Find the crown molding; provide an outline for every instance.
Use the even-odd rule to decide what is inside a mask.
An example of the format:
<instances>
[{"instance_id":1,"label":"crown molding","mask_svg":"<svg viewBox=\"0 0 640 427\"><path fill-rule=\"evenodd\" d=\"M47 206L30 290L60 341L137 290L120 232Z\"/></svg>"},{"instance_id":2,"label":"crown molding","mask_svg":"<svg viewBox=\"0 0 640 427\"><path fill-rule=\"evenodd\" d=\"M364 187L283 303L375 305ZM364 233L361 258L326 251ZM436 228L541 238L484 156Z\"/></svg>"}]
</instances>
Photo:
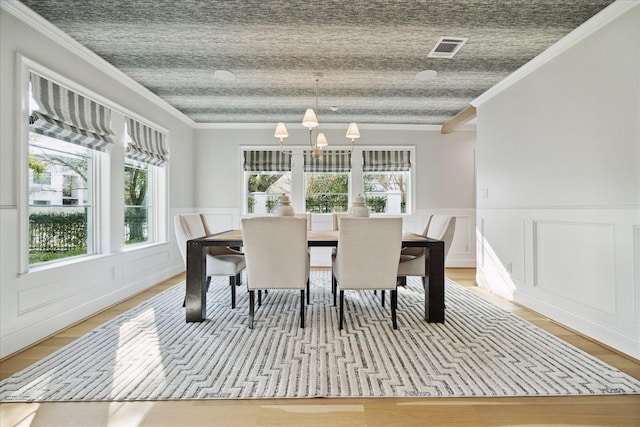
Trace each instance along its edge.
<instances>
[{"instance_id":1,"label":"crown molding","mask_svg":"<svg viewBox=\"0 0 640 427\"><path fill-rule=\"evenodd\" d=\"M196 123L193 127L197 129L232 130L274 130L276 123ZM374 130L394 130L417 131L431 131L440 132L441 126L437 125L403 124L376 124L358 123L359 129ZM322 123L322 129L344 130L348 127L348 123ZM287 127L292 128L302 125L298 122L294 123L285 123ZM462 130L475 130L475 126L470 126Z\"/></svg>"},{"instance_id":2,"label":"crown molding","mask_svg":"<svg viewBox=\"0 0 640 427\"><path fill-rule=\"evenodd\" d=\"M169 113L189 126L194 127L195 122L191 119L124 73L83 45L22 3L16 0L0 0L0 8L9 13L46 37L62 46L125 86Z\"/></svg>"},{"instance_id":3,"label":"crown molding","mask_svg":"<svg viewBox=\"0 0 640 427\"><path fill-rule=\"evenodd\" d=\"M478 107L510 87L517 82L552 60L628 11L636 7L640 7L640 3L636 0L617 0L595 15L537 56L501 81L470 102L471 106Z\"/></svg>"}]
</instances>

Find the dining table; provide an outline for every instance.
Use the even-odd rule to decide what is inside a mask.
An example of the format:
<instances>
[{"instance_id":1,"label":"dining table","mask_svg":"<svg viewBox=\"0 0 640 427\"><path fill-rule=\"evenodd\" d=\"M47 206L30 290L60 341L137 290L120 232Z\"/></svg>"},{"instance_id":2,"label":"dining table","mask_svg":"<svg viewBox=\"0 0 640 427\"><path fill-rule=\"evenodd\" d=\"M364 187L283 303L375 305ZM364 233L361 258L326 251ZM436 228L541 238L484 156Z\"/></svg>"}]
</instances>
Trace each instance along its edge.
<instances>
[{"instance_id":1,"label":"dining table","mask_svg":"<svg viewBox=\"0 0 640 427\"><path fill-rule=\"evenodd\" d=\"M203 322L206 317L206 258L207 248L211 246L221 246L239 248L243 247L242 229L233 229L198 238L187 240L186 285L186 295L185 299L186 317L186 322ZM402 247L422 247L426 248L424 287L424 319L431 323L445 323L445 278L444 255L444 242L411 232L404 232L402 238ZM338 231L320 231L308 230L307 235L308 247L337 247L339 243ZM385 241L379 244L384 245Z\"/></svg>"}]
</instances>

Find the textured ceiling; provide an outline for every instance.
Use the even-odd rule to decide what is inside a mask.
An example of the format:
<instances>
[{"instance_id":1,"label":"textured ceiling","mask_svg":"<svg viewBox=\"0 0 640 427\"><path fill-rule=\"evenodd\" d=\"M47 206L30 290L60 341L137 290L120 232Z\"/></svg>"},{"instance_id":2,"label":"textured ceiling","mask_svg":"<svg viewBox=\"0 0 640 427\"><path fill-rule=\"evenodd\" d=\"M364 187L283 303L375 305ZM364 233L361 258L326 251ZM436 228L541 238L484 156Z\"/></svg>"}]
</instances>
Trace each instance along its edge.
<instances>
[{"instance_id":1,"label":"textured ceiling","mask_svg":"<svg viewBox=\"0 0 640 427\"><path fill-rule=\"evenodd\" d=\"M300 122L305 108L314 106L315 74L323 73L319 86L319 120L325 123L442 124L462 110L475 98L516 70L608 5L614 0L355 0L347 1L247 0L243 1L151 0L21 0L29 7L75 39L198 123L249 123ZM451 60L426 57L441 36L462 37L470 39ZM233 82L214 78L215 70L229 70L238 77ZM422 70L435 70L438 74L433 80L419 81L414 76Z\"/></svg>"}]
</instances>

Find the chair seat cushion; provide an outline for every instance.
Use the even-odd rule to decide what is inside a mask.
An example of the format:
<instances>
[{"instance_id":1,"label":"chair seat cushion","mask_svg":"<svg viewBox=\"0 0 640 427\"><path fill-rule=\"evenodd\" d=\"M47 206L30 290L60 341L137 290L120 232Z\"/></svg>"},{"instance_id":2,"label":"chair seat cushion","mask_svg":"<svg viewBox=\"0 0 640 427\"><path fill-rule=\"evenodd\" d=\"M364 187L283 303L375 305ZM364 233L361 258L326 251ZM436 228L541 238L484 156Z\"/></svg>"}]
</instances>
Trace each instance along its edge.
<instances>
[{"instance_id":1,"label":"chair seat cushion","mask_svg":"<svg viewBox=\"0 0 640 427\"><path fill-rule=\"evenodd\" d=\"M241 272L246 266L245 257L242 255L219 255L215 256L207 255L207 275L219 275L232 276Z\"/></svg>"}]
</instances>

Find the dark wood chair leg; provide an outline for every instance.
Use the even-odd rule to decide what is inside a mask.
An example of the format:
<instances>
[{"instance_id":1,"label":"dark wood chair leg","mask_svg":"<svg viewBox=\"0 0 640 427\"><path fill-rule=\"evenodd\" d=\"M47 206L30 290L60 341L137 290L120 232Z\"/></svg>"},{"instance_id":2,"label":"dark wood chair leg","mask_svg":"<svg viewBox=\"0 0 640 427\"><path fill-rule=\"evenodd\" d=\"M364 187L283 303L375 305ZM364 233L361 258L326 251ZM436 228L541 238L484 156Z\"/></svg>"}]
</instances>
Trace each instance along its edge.
<instances>
[{"instance_id":1,"label":"dark wood chair leg","mask_svg":"<svg viewBox=\"0 0 640 427\"><path fill-rule=\"evenodd\" d=\"M333 302L333 306L336 306L337 294L337 281L335 277L336 276L332 276L332 286Z\"/></svg>"},{"instance_id":2,"label":"dark wood chair leg","mask_svg":"<svg viewBox=\"0 0 640 427\"><path fill-rule=\"evenodd\" d=\"M340 292L340 299L339 318L339 329L342 330L343 328L344 308L344 292L342 289Z\"/></svg>"},{"instance_id":3,"label":"dark wood chair leg","mask_svg":"<svg viewBox=\"0 0 640 427\"><path fill-rule=\"evenodd\" d=\"M407 281L407 277L405 276L398 276L397 279L397 286L401 286L406 287Z\"/></svg>"},{"instance_id":4,"label":"dark wood chair leg","mask_svg":"<svg viewBox=\"0 0 640 427\"><path fill-rule=\"evenodd\" d=\"M381 303L382 307L385 307L385 290L381 290Z\"/></svg>"},{"instance_id":5,"label":"dark wood chair leg","mask_svg":"<svg viewBox=\"0 0 640 427\"><path fill-rule=\"evenodd\" d=\"M258 306L261 306L262 302L262 290L258 290Z\"/></svg>"},{"instance_id":6,"label":"dark wood chair leg","mask_svg":"<svg viewBox=\"0 0 640 427\"><path fill-rule=\"evenodd\" d=\"M397 289L391 290L391 308L392 320L393 330L397 329L397 290L395 290Z\"/></svg>"},{"instance_id":7,"label":"dark wood chair leg","mask_svg":"<svg viewBox=\"0 0 640 427\"><path fill-rule=\"evenodd\" d=\"M248 321L250 330L251 329L253 329L254 313L254 303L255 305L254 296L254 291L250 289L249 294L249 319Z\"/></svg>"},{"instance_id":8,"label":"dark wood chair leg","mask_svg":"<svg viewBox=\"0 0 640 427\"><path fill-rule=\"evenodd\" d=\"M240 286L241 284L241 272L236 275L235 285L237 286Z\"/></svg>"},{"instance_id":9,"label":"dark wood chair leg","mask_svg":"<svg viewBox=\"0 0 640 427\"><path fill-rule=\"evenodd\" d=\"M310 281L311 280L307 279L306 286L306 304L310 304Z\"/></svg>"},{"instance_id":10,"label":"dark wood chair leg","mask_svg":"<svg viewBox=\"0 0 640 427\"><path fill-rule=\"evenodd\" d=\"M208 292L210 286L211 280L211 276L208 276L206 281L205 288L205 292Z\"/></svg>"},{"instance_id":11,"label":"dark wood chair leg","mask_svg":"<svg viewBox=\"0 0 640 427\"><path fill-rule=\"evenodd\" d=\"M231 305L232 309L235 309L236 305L236 288L235 290L236 284L237 276L229 276L229 282L231 294Z\"/></svg>"},{"instance_id":12,"label":"dark wood chair leg","mask_svg":"<svg viewBox=\"0 0 640 427\"><path fill-rule=\"evenodd\" d=\"M300 297L300 327L303 328L305 327L305 291L304 289L299 292L301 292Z\"/></svg>"}]
</instances>

